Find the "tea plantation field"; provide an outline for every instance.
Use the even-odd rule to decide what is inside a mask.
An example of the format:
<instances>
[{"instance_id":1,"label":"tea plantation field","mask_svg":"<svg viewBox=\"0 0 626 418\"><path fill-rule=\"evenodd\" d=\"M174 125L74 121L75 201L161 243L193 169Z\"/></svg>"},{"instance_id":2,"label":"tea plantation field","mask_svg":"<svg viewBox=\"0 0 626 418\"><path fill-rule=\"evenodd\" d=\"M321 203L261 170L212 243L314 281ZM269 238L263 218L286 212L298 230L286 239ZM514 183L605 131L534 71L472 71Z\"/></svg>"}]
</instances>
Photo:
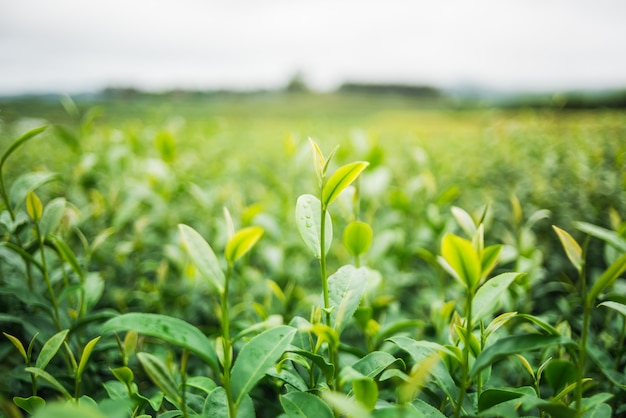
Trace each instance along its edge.
<instances>
[{"instance_id":1,"label":"tea plantation field","mask_svg":"<svg viewBox=\"0 0 626 418\"><path fill-rule=\"evenodd\" d=\"M391 96L250 94L180 95L77 99L0 99L0 330L0 417L430 417L469 416L605 417L626 415L626 113L616 110L503 109L477 106L461 108L445 102L427 103Z\"/></svg>"}]
</instances>

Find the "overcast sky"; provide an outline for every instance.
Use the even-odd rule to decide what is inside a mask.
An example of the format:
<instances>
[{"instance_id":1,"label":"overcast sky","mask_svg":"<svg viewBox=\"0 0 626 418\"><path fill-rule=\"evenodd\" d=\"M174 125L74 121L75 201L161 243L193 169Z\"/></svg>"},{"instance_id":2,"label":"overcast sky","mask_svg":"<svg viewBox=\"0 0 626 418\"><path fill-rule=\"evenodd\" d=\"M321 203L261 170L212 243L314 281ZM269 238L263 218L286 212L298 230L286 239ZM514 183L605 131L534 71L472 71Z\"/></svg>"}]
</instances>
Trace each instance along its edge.
<instances>
[{"instance_id":1,"label":"overcast sky","mask_svg":"<svg viewBox=\"0 0 626 418\"><path fill-rule=\"evenodd\" d=\"M312 87L330 90L345 80L428 84L445 87L463 84L476 84L507 89L549 89L626 87L626 0L391 0L381 1L355 0L118 0L96 1L74 0L0 0L0 94L51 91L72 93L99 89L108 86L133 86L146 89L195 88L269 88L283 85L299 69Z\"/></svg>"}]
</instances>

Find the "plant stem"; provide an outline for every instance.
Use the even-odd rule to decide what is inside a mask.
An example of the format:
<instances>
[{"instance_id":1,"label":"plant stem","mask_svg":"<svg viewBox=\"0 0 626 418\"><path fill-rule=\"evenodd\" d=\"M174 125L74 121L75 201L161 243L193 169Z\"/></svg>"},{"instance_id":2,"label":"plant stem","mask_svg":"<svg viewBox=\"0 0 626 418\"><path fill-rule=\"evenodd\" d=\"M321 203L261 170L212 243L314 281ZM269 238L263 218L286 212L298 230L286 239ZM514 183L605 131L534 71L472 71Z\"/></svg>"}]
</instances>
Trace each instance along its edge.
<instances>
[{"instance_id":1,"label":"plant stem","mask_svg":"<svg viewBox=\"0 0 626 418\"><path fill-rule=\"evenodd\" d=\"M55 324L60 331L62 328L60 322L58 308L58 302L55 295L49 276L48 272L46 259L45 255L45 251L44 239L41 235L39 224L35 221L35 228L37 236L40 246L41 259L44 279L49 293L53 309L53 319Z\"/></svg>"},{"instance_id":2,"label":"plant stem","mask_svg":"<svg viewBox=\"0 0 626 418\"><path fill-rule=\"evenodd\" d=\"M587 236L583 244L581 260L581 264L578 272L581 289L581 296L583 303L583 323L581 333L581 338L577 371L577 382L575 396L575 403L578 418L582 415L582 399L583 389L584 369L586 357L586 349L591 311L594 301L589 299L587 294L586 273L586 254L590 238Z\"/></svg>"},{"instance_id":3,"label":"plant stem","mask_svg":"<svg viewBox=\"0 0 626 418\"><path fill-rule=\"evenodd\" d=\"M228 402L229 414L230 418L236 418L237 407L232 397L231 380L231 375L230 377L232 362L232 347L230 339L229 318L228 298L230 277L232 273L232 264L229 263L225 278L225 282L224 289L221 300L223 350L224 352L223 377L224 388L226 392Z\"/></svg>"},{"instance_id":4,"label":"plant stem","mask_svg":"<svg viewBox=\"0 0 626 418\"><path fill-rule=\"evenodd\" d=\"M466 320L465 341L463 349L463 353L462 376L459 396L455 410L455 418L460 418L462 407L468 386L469 386L469 361L470 341L472 329L472 304L474 293L472 289L468 287L468 293L466 301Z\"/></svg>"}]
</instances>

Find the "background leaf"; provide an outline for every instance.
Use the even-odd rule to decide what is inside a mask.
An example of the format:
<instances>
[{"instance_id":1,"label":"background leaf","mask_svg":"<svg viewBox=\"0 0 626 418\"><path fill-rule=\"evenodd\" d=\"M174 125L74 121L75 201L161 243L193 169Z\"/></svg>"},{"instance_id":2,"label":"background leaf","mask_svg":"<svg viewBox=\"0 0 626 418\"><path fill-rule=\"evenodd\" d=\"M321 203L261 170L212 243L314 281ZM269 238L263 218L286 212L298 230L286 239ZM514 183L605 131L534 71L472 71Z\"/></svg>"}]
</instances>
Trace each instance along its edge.
<instances>
[{"instance_id":1,"label":"background leaf","mask_svg":"<svg viewBox=\"0 0 626 418\"><path fill-rule=\"evenodd\" d=\"M289 418L333 418L334 416L331 409L326 403L316 396L305 392L290 392L280 397L280 401L283 409Z\"/></svg>"},{"instance_id":2,"label":"background leaf","mask_svg":"<svg viewBox=\"0 0 626 418\"><path fill-rule=\"evenodd\" d=\"M183 224L179 224L179 230L184 246L190 257L193 264L204 278L221 294L224 292L225 277L217 258L212 248L202 236L192 228Z\"/></svg>"},{"instance_id":3,"label":"background leaf","mask_svg":"<svg viewBox=\"0 0 626 418\"><path fill-rule=\"evenodd\" d=\"M331 307L334 307L331 314L331 319L334 329L340 334L354 314L360 303L361 298L366 289L367 281L367 271L364 267L358 269L351 265L347 265L342 267L336 272L328 278L328 290Z\"/></svg>"}]
</instances>

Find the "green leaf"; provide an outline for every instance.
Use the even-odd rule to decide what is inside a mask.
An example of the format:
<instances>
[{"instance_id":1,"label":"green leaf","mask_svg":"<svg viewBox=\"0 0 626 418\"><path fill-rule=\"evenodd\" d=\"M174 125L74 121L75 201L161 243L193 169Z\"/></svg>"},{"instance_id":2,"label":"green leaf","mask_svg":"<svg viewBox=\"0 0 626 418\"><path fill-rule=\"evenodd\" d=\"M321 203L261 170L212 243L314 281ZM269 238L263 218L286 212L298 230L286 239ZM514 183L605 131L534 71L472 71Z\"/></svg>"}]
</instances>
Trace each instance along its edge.
<instances>
[{"instance_id":1,"label":"green leaf","mask_svg":"<svg viewBox=\"0 0 626 418\"><path fill-rule=\"evenodd\" d=\"M615 232L592 224L584 222L574 222L574 226L579 230L603 241L612 246L616 249L621 252L626 252L626 239L625 239Z\"/></svg>"},{"instance_id":2,"label":"green leaf","mask_svg":"<svg viewBox=\"0 0 626 418\"><path fill-rule=\"evenodd\" d=\"M3 332L3 333L12 343L18 350L22 356L26 364L30 363L29 362L28 357L25 349L21 341L17 338L7 333Z\"/></svg>"},{"instance_id":3,"label":"green leaf","mask_svg":"<svg viewBox=\"0 0 626 418\"><path fill-rule=\"evenodd\" d=\"M626 305L617 302L611 301L606 301L599 304L598 307L601 306L605 306L609 308L614 310L622 315L626 318Z\"/></svg>"},{"instance_id":4,"label":"green leaf","mask_svg":"<svg viewBox=\"0 0 626 418\"><path fill-rule=\"evenodd\" d=\"M375 378L387 368L394 364L401 363L403 362L401 360L396 358L387 352L379 351L374 351L356 361L351 367L363 375L367 377Z\"/></svg>"},{"instance_id":5,"label":"green leaf","mask_svg":"<svg viewBox=\"0 0 626 418\"><path fill-rule=\"evenodd\" d=\"M321 203L315 196L308 194L303 194L297 199L296 208L296 222L298 231L306 246L317 259L321 258ZM325 233L324 254L328 253L332 240L333 231L332 230L332 221L328 210L325 216Z\"/></svg>"},{"instance_id":6,"label":"green leaf","mask_svg":"<svg viewBox=\"0 0 626 418\"><path fill-rule=\"evenodd\" d=\"M426 403L417 399L413 404L391 405L376 409L372 413L372 418L447 418L443 414L433 407Z\"/></svg>"},{"instance_id":7,"label":"green leaf","mask_svg":"<svg viewBox=\"0 0 626 418\"><path fill-rule=\"evenodd\" d=\"M345 165L337 169L329 179L325 183L322 190L322 199L323 207L327 208L339 195L344 189L350 185L369 164L368 162L360 161L356 161Z\"/></svg>"},{"instance_id":8,"label":"green leaf","mask_svg":"<svg viewBox=\"0 0 626 418\"><path fill-rule=\"evenodd\" d=\"M523 275L525 273L503 273L486 281L477 291L472 302L472 322L476 324L487 316L491 314L497 309L500 298L506 291L512 282Z\"/></svg>"},{"instance_id":9,"label":"green leaf","mask_svg":"<svg viewBox=\"0 0 626 418\"><path fill-rule=\"evenodd\" d=\"M366 377L358 378L352 381L352 389L356 400L364 406L370 411L372 411L377 403L379 391L376 382L372 378Z\"/></svg>"},{"instance_id":10,"label":"green leaf","mask_svg":"<svg viewBox=\"0 0 626 418\"><path fill-rule=\"evenodd\" d=\"M552 226L556 233L565 251L567 256L570 261L574 266L576 270L580 272L582 267L582 250L579 244L575 241L571 235L562 229L554 225Z\"/></svg>"},{"instance_id":11,"label":"green leaf","mask_svg":"<svg viewBox=\"0 0 626 418\"><path fill-rule=\"evenodd\" d=\"M229 410L227 396L224 387L218 387L212 391L206 399L203 408L202 417L219 418L229 418ZM254 418L255 416L254 406L250 397L247 395L243 397L242 401L237 410L236 418Z\"/></svg>"},{"instance_id":12,"label":"green leaf","mask_svg":"<svg viewBox=\"0 0 626 418\"><path fill-rule=\"evenodd\" d=\"M429 355L413 366L407 381L401 383L397 389L398 403L406 403L412 401L417 395L421 389L426 383L436 365L440 362L441 358L438 352L434 352Z\"/></svg>"},{"instance_id":13,"label":"green leaf","mask_svg":"<svg viewBox=\"0 0 626 418\"><path fill-rule=\"evenodd\" d=\"M481 261L481 278L486 279L487 277L495 267L498 261L498 258L500 254L502 249L502 245L494 245L486 247L482 252Z\"/></svg>"},{"instance_id":14,"label":"green leaf","mask_svg":"<svg viewBox=\"0 0 626 418\"><path fill-rule=\"evenodd\" d=\"M178 403L181 403L181 397L178 392L177 385L163 361L157 357L149 353L141 352L137 354L137 358L145 371L155 385L168 397Z\"/></svg>"},{"instance_id":15,"label":"green leaf","mask_svg":"<svg viewBox=\"0 0 626 418\"><path fill-rule=\"evenodd\" d=\"M354 314L359 305L367 284L367 268L356 268L350 264L342 267L336 272L328 278L328 290L330 305L333 309L331 313L331 319L334 329L340 334Z\"/></svg>"},{"instance_id":16,"label":"green leaf","mask_svg":"<svg viewBox=\"0 0 626 418\"><path fill-rule=\"evenodd\" d=\"M533 389L529 387L511 388L488 388L482 392L478 400L478 411L484 411L496 405L515 399L517 399L525 395L533 395L534 393Z\"/></svg>"},{"instance_id":17,"label":"green leaf","mask_svg":"<svg viewBox=\"0 0 626 418\"><path fill-rule=\"evenodd\" d=\"M81 277L83 277L84 273L74 253L68 245L61 239L53 235L52 240L57 251L63 260L67 262L74 272Z\"/></svg>"},{"instance_id":18,"label":"green leaf","mask_svg":"<svg viewBox=\"0 0 626 418\"><path fill-rule=\"evenodd\" d=\"M289 349L289 353L293 353L308 359L320 369L324 375L327 381L331 380L334 376L334 365L328 362L325 357L318 354L315 354L310 351L304 350L297 350Z\"/></svg>"},{"instance_id":19,"label":"green leaf","mask_svg":"<svg viewBox=\"0 0 626 418\"><path fill-rule=\"evenodd\" d=\"M134 375L133 370L128 367L125 366L113 369L110 369L113 374L117 380L123 383L128 387L134 380Z\"/></svg>"},{"instance_id":20,"label":"green leaf","mask_svg":"<svg viewBox=\"0 0 626 418\"><path fill-rule=\"evenodd\" d=\"M318 397L309 393L303 392L297 392L290 392L280 397L280 402L288 418L333 418L334 416L332 411L329 406Z\"/></svg>"},{"instance_id":21,"label":"green leaf","mask_svg":"<svg viewBox=\"0 0 626 418\"><path fill-rule=\"evenodd\" d=\"M528 335L517 335L500 339L495 344L488 347L478 356L470 373L470 377L473 378L482 370L497 361L510 355L534 350L543 349L553 345L576 345L571 339L564 337L553 335L547 335L532 334Z\"/></svg>"},{"instance_id":22,"label":"green leaf","mask_svg":"<svg viewBox=\"0 0 626 418\"><path fill-rule=\"evenodd\" d=\"M45 342L36 360L35 367L44 370L48 364L58 351L65 339L69 331L70 330L62 330Z\"/></svg>"},{"instance_id":23,"label":"green leaf","mask_svg":"<svg viewBox=\"0 0 626 418\"><path fill-rule=\"evenodd\" d=\"M21 397L13 397L13 402L19 407L28 413L32 415L39 409L43 407L46 403L44 399L38 396L31 396L27 398Z\"/></svg>"},{"instance_id":24,"label":"green leaf","mask_svg":"<svg viewBox=\"0 0 626 418\"><path fill-rule=\"evenodd\" d=\"M37 413L31 418L107 418L107 414L101 411L89 404L83 403L72 402L61 403L57 402L48 404L44 407L38 410ZM115 409L116 415L108 415L111 416L122 416L128 406L125 402L118 401Z\"/></svg>"},{"instance_id":25,"label":"green leaf","mask_svg":"<svg viewBox=\"0 0 626 418\"><path fill-rule=\"evenodd\" d=\"M470 241L452 234L448 233L442 238L442 252L443 262L442 266L469 289L475 289L481 277L481 263L477 253ZM439 257L440 263L442 259Z\"/></svg>"},{"instance_id":26,"label":"green leaf","mask_svg":"<svg viewBox=\"0 0 626 418\"><path fill-rule=\"evenodd\" d=\"M348 252L354 256L358 256L367 252L371 245L373 238L373 231L369 224L358 221L354 221L347 225L343 234L343 242Z\"/></svg>"},{"instance_id":27,"label":"green leaf","mask_svg":"<svg viewBox=\"0 0 626 418\"><path fill-rule=\"evenodd\" d=\"M217 356L213 344L199 329L188 323L180 319L158 314L140 313L130 313L115 317L109 320L102 326L101 331L103 333L115 331L135 331L142 334L155 337L180 347L185 348L207 363L214 371L218 371L217 360Z\"/></svg>"},{"instance_id":28,"label":"green leaf","mask_svg":"<svg viewBox=\"0 0 626 418\"><path fill-rule=\"evenodd\" d=\"M89 272L85 277L84 283L82 285L84 292L84 311L88 312L95 306L102 296L104 292L105 288L105 284L104 280L98 272Z\"/></svg>"},{"instance_id":29,"label":"green leaf","mask_svg":"<svg viewBox=\"0 0 626 418\"><path fill-rule=\"evenodd\" d=\"M232 264L244 255L253 247L263 234L263 228L259 226L250 226L242 229L236 232L234 236L228 242L225 249L225 256L229 264Z\"/></svg>"},{"instance_id":30,"label":"green leaf","mask_svg":"<svg viewBox=\"0 0 626 418\"><path fill-rule=\"evenodd\" d=\"M183 224L179 224L179 230L183 244L191 259L192 263L198 270L203 277L221 294L224 292L225 277L217 258L212 248L202 236L192 228Z\"/></svg>"},{"instance_id":31,"label":"green leaf","mask_svg":"<svg viewBox=\"0 0 626 418\"><path fill-rule=\"evenodd\" d=\"M212 392L217 386L214 380L213 380L208 377L204 376L192 376L186 380L186 386L194 388L202 391L208 394Z\"/></svg>"},{"instance_id":32,"label":"green leaf","mask_svg":"<svg viewBox=\"0 0 626 418\"><path fill-rule=\"evenodd\" d=\"M603 403L594 406L584 412L582 418L604 418L613 416L612 413L612 408L607 404Z\"/></svg>"},{"instance_id":33,"label":"green leaf","mask_svg":"<svg viewBox=\"0 0 626 418\"><path fill-rule=\"evenodd\" d=\"M33 375L46 381L53 387L61 393L64 397L68 399L72 398L68 391L60 384L56 378L44 370L37 367L26 367L24 370L29 373L33 374Z\"/></svg>"},{"instance_id":34,"label":"green leaf","mask_svg":"<svg viewBox=\"0 0 626 418\"><path fill-rule=\"evenodd\" d=\"M97 336L97 337L88 342L83 350L76 373L76 379L80 381L85 368L95 346L99 340L100 340L101 336Z\"/></svg>"},{"instance_id":35,"label":"green leaf","mask_svg":"<svg viewBox=\"0 0 626 418\"><path fill-rule=\"evenodd\" d=\"M43 208L42 203L38 196L32 190L27 194L26 201L26 210L29 216L33 221L37 222L41 219L43 212Z\"/></svg>"},{"instance_id":36,"label":"green leaf","mask_svg":"<svg viewBox=\"0 0 626 418\"><path fill-rule=\"evenodd\" d=\"M60 223L64 213L66 205L66 200L63 198L56 198L48 203L46 206L40 221L40 226L41 234L45 237L52 233L56 230Z\"/></svg>"},{"instance_id":37,"label":"green leaf","mask_svg":"<svg viewBox=\"0 0 626 418\"><path fill-rule=\"evenodd\" d=\"M239 404L241 401L264 375L266 370L273 365L278 360L292 340L297 330L288 326L280 326L268 330L258 335L251 340L243 347L236 360L232 369L231 378L231 388L234 401Z\"/></svg>"},{"instance_id":38,"label":"green leaf","mask_svg":"<svg viewBox=\"0 0 626 418\"><path fill-rule=\"evenodd\" d=\"M370 418L371 416L369 410L359 402L354 399L349 398L342 393L327 391L322 391L322 398L343 416L350 418Z\"/></svg>"},{"instance_id":39,"label":"green leaf","mask_svg":"<svg viewBox=\"0 0 626 418\"><path fill-rule=\"evenodd\" d=\"M463 231L467 234L468 238L471 238L475 235L477 228L475 223L471 216L466 211L459 207L451 206L451 211L455 219Z\"/></svg>"},{"instance_id":40,"label":"green leaf","mask_svg":"<svg viewBox=\"0 0 626 418\"><path fill-rule=\"evenodd\" d=\"M41 133L47 129L47 126L40 126L42 127L35 128L27 132L22 135L12 143L6 151L5 151L0 159L0 169L1 171L5 163L9 156L13 153L23 144Z\"/></svg>"},{"instance_id":41,"label":"green leaf","mask_svg":"<svg viewBox=\"0 0 626 418\"><path fill-rule=\"evenodd\" d=\"M572 363L565 360L554 359L547 364L542 374L546 379L554 394L555 394L569 384L576 381L577 377L577 367Z\"/></svg>"},{"instance_id":42,"label":"green leaf","mask_svg":"<svg viewBox=\"0 0 626 418\"><path fill-rule=\"evenodd\" d=\"M10 199L14 206L20 206L26 199L28 194L32 191L45 184L58 178L58 175L54 173L44 172L30 172L22 175L16 180L12 184L10 192Z\"/></svg>"},{"instance_id":43,"label":"green leaf","mask_svg":"<svg viewBox=\"0 0 626 418\"><path fill-rule=\"evenodd\" d=\"M587 297L587 303L592 305L601 292L613 284L613 283L626 269L626 253L621 256L603 272L603 274L598 278L589 291Z\"/></svg>"}]
</instances>

